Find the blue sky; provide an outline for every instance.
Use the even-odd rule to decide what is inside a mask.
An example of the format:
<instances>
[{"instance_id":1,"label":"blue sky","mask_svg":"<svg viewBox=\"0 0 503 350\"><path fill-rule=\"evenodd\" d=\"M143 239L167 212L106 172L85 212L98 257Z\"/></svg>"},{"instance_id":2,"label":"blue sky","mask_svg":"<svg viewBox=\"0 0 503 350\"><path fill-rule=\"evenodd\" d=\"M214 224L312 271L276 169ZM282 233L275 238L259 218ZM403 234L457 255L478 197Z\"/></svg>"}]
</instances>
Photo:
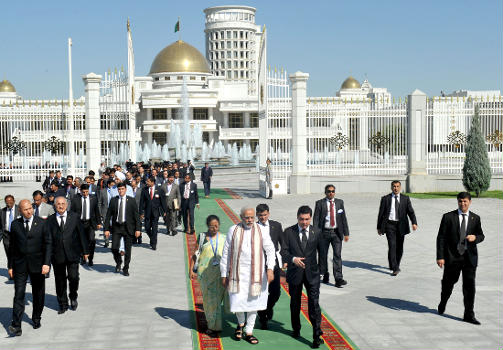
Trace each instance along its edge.
<instances>
[{"instance_id":1,"label":"blue sky","mask_svg":"<svg viewBox=\"0 0 503 350\"><path fill-rule=\"evenodd\" d=\"M136 70L137 75L147 74L154 58L160 50L179 38L173 31L177 18L181 16L182 38L204 53L204 8L216 5L239 4L257 7L256 23L268 27L268 60L271 65L285 68L289 73L299 70L310 73L308 84L308 96L333 96L347 76L351 75L361 81L367 76L374 87L387 87L394 96L405 96L417 88L431 96L459 89L502 89L502 64L503 2L495 0L480 1L450 0L401 1L395 0L375 1L255 1L231 2L194 0L190 1L56 1L11 1L2 3L0 14L1 31L0 50L0 79L9 79L15 86L19 94L26 98L66 98L68 94L67 37L73 37L73 76L75 97L84 93L81 75L91 72L103 74L108 68L127 66L126 19L130 16L133 34Z\"/></svg>"}]
</instances>

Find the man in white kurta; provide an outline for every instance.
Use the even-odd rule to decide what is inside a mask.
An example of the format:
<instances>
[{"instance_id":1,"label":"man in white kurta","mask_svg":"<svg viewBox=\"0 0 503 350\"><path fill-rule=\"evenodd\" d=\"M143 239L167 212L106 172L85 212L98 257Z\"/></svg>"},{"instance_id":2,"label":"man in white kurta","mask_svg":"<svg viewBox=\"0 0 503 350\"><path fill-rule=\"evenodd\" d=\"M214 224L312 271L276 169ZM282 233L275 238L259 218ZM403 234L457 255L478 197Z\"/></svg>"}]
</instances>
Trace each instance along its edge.
<instances>
[{"instance_id":1,"label":"man in white kurta","mask_svg":"<svg viewBox=\"0 0 503 350\"><path fill-rule=\"evenodd\" d=\"M231 312L235 312L238 320L238 327L236 331L236 338L241 339L239 332L246 324L245 333L245 339L252 343L259 342L252 334L258 310L263 310L267 308L268 294L268 283L274 279L273 271L275 263L275 248L268 234L262 234L258 225L254 222L255 214L254 208L242 208L241 213L242 222L231 227L228 232L222 255L220 266L222 281L229 291L230 306ZM260 272L261 285L257 285L257 278L251 265L256 269L262 268ZM240 233L242 233L242 239L239 245L241 250L235 249L235 239L241 239ZM255 254L252 242L256 245L261 243L261 247L256 246ZM258 250L260 255L256 258Z\"/></svg>"}]
</instances>

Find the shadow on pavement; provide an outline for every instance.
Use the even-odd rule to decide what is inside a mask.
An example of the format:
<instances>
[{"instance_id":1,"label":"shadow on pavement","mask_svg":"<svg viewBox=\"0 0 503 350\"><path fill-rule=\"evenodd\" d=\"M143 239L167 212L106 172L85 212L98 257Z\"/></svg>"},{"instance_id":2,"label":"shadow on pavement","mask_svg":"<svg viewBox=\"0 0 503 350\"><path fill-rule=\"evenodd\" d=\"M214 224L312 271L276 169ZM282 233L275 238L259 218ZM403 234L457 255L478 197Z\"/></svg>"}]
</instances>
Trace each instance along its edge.
<instances>
[{"instance_id":1,"label":"shadow on pavement","mask_svg":"<svg viewBox=\"0 0 503 350\"><path fill-rule=\"evenodd\" d=\"M96 264L96 263L91 267L86 265L80 267L87 270L94 271L92 270L102 273L115 273L115 265L101 264Z\"/></svg>"},{"instance_id":2,"label":"shadow on pavement","mask_svg":"<svg viewBox=\"0 0 503 350\"><path fill-rule=\"evenodd\" d=\"M155 311L159 314L159 316L165 319L171 319L181 326L188 329L193 329L191 320L193 319L194 315L194 311L190 310L184 310L176 309L161 307L155 307Z\"/></svg>"},{"instance_id":3,"label":"shadow on pavement","mask_svg":"<svg viewBox=\"0 0 503 350\"><path fill-rule=\"evenodd\" d=\"M387 268L383 266L372 264L367 263L358 261L351 261L343 260L342 263L345 267L352 268L359 268L368 270L388 275L391 273L389 273Z\"/></svg>"},{"instance_id":4,"label":"shadow on pavement","mask_svg":"<svg viewBox=\"0 0 503 350\"><path fill-rule=\"evenodd\" d=\"M232 191L238 195L245 198L264 198L260 193L258 190L254 190L237 188L232 188Z\"/></svg>"}]
</instances>

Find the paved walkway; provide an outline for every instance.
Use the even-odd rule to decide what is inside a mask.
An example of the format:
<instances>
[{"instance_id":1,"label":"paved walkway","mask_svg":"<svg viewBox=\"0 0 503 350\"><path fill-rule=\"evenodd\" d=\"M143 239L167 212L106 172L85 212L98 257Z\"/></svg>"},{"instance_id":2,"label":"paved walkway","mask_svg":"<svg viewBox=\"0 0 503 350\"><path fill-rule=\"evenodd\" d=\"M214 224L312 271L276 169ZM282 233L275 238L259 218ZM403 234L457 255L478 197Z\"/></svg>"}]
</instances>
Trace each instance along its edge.
<instances>
[{"instance_id":1,"label":"paved walkway","mask_svg":"<svg viewBox=\"0 0 503 350\"><path fill-rule=\"evenodd\" d=\"M419 230L406 238L401 274L396 277L389 276L386 266L386 239L377 235L375 227L379 196L374 194L345 194L340 196L345 202L352 239L343 247L344 277L350 283L343 289L322 285L320 299L321 306L361 349L496 349L501 346L503 285L501 273L503 250L499 236L503 222L501 214L503 201L494 199L474 199L472 209L481 215L486 238L479 246L479 262L475 311L483 326L474 326L459 321L463 313L461 285L457 285L448 305L445 317L438 316L435 311L439 299L441 271L435 264L435 238L442 213L457 207L454 199L412 200L420 226ZM108 349L112 348L135 349L192 349L191 333L193 313L189 311L182 235L171 237L161 234L157 251L152 251L145 246L133 248L131 276L127 278L112 272L114 266L112 254L99 247L93 268L81 268L81 282L78 311L57 315L53 275L47 282L47 295L41 330L33 330L28 322L32 303L28 301L22 337L8 338L6 330L11 319L13 286L7 279L5 254L0 250L0 323L5 328L4 337L0 336L0 349ZM260 199L256 191L257 181L254 175L242 174L215 179L213 187L230 187L244 198L225 201L237 213L242 205L254 205L264 201L270 205L273 218L283 223L284 227L294 224L296 208L303 204L313 205L318 195L278 197L271 200ZM19 199L29 196L36 187L23 184L0 184L0 197L12 192ZM30 286L26 289L30 300Z\"/></svg>"}]
</instances>

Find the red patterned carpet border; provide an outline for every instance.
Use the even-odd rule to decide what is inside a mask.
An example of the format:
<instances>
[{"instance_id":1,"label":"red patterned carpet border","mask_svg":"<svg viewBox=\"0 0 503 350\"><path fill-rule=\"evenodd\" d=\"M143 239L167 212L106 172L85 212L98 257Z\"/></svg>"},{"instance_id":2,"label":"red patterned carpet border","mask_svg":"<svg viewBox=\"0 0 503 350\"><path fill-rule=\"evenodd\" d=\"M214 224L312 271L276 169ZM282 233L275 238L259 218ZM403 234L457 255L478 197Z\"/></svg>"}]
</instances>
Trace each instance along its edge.
<instances>
[{"instance_id":1,"label":"red patterned carpet border","mask_svg":"<svg viewBox=\"0 0 503 350\"><path fill-rule=\"evenodd\" d=\"M326 316L322 312L322 317L321 328L324 334L322 336L328 348L332 350L356 350L357 348L352 346ZM235 224L241 221L240 220L233 211L222 199L216 199L218 204ZM301 299L301 311L304 316L309 322L307 298L306 294L303 291ZM281 278L281 284L286 293L290 296L287 283L284 278Z\"/></svg>"},{"instance_id":2,"label":"red patterned carpet border","mask_svg":"<svg viewBox=\"0 0 503 350\"><path fill-rule=\"evenodd\" d=\"M203 307L202 294L199 283L197 279L192 279L190 280L192 295L193 309L195 314L196 324L196 330L198 337L198 349L203 350L224 350L220 338L213 338L206 335L207 324ZM190 260L196 244L196 235L192 234L185 235L186 240L187 258L188 256L187 266L190 267Z\"/></svg>"},{"instance_id":3,"label":"red patterned carpet border","mask_svg":"<svg viewBox=\"0 0 503 350\"><path fill-rule=\"evenodd\" d=\"M228 188L223 188L223 190L229 194L233 199L241 199L242 197L235 193L235 192Z\"/></svg>"}]
</instances>

